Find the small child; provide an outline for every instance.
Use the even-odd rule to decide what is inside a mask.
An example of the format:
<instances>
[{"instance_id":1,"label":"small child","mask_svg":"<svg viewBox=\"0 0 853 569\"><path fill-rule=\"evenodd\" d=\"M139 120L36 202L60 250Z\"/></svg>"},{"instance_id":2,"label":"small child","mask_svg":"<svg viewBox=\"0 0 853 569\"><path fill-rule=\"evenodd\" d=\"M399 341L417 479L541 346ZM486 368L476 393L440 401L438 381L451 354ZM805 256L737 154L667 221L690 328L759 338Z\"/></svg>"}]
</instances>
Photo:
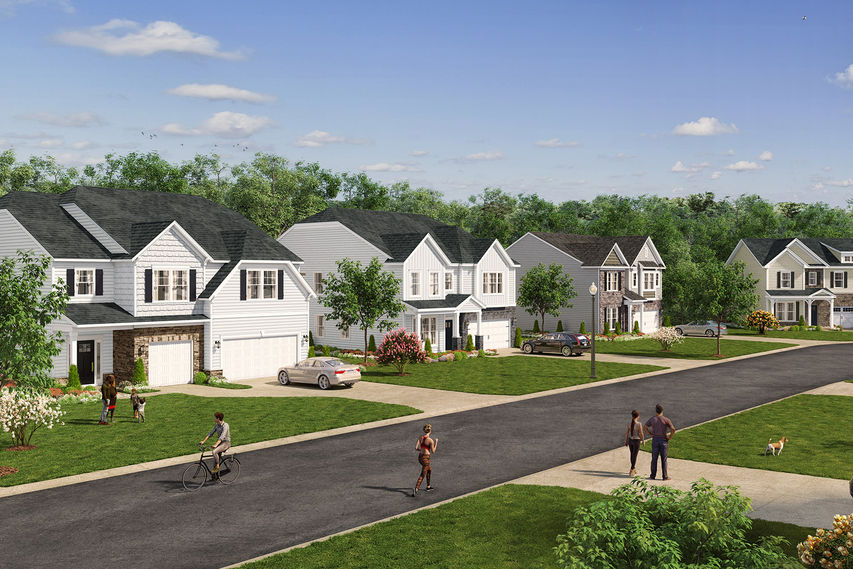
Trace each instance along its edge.
<instances>
[{"instance_id":1,"label":"small child","mask_svg":"<svg viewBox=\"0 0 853 569\"><path fill-rule=\"evenodd\" d=\"M131 404L132 404L133 416L134 419L138 419L138 409L140 398L135 388L133 388L130 398Z\"/></svg>"},{"instance_id":2,"label":"small child","mask_svg":"<svg viewBox=\"0 0 853 569\"><path fill-rule=\"evenodd\" d=\"M140 422L145 422L145 418L144 411L146 399L144 398L140 398L137 408L137 412L138 416L137 421Z\"/></svg>"}]
</instances>

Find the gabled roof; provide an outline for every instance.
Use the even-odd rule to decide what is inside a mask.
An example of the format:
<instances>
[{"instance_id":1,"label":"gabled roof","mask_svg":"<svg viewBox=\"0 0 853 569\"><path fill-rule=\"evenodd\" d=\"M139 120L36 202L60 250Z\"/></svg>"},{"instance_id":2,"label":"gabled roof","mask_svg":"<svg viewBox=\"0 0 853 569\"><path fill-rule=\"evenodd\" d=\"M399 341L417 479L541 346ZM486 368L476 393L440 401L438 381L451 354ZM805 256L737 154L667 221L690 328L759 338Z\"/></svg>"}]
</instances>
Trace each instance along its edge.
<instances>
[{"instance_id":1,"label":"gabled roof","mask_svg":"<svg viewBox=\"0 0 853 569\"><path fill-rule=\"evenodd\" d=\"M88 259L131 258L174 221L214 259L227 261L235 259L301 261L298 257L243 216L231 210L199 196L172 193L77 186L61 195L30 192L12 192L0 198L0 209L8 209L54 258L84 258ZM79 224L60 204L74 203L128 253L112 254Z\"/></svg>"},{"instance_id":2,"label":"gabled roof","mask_svg":"<svg viewBox=\"0 0 853 569\"><path fill-rule=\"evenodd\" d=\"M583 265L594 266L602 266L615 245L622 251L629 264L633 264L649 236L635 236L603 237L588 235L561 233L531 232L532 234L562 251L581 261Z\"/></svg>"},{"instance_id":3,"label":"gabled roof","mask_svg":"<svg viewBox=\"0 0 853 569\"><path fill-rule=\"evenodd\" d=\"M853 239L837 238L820 239L816 238L801 238L796 240L811 251L814 255L830 266L841 266L842 264L836 256L830 251L829 247L839 251L853 251ZM750 238L741 240L762 265L766 266L789 246L796 239L792 238ZM849 266L849 263L843 265Z\"/></svg>"},{"instance_id":4,"label":"gabled roof","mask_svg":"<svg viewBox=\"0 0 853 569\"><path fill-rule=\"evenodd\" d=\"M471 294L448 294L444 299L421 300L412 300L404 301L404 303L418 310L444 308L451 309L456 308L468 299L471 298Z\"/></svg>"},{"instance_id":5,"label":"gabled roof","mask_svg":"<svg viewBox=\"0 0 853 569\"><path fill-rule=\"evenodd\" d=\"M338 222L346 227L388 255L388 262L402 262L407 258L429 233L453 263L477 263L491 246L494 240L477 238L461 228L444 224L425 215L406 213L331 207L299 222L300 223Z\"/></svg>"}]
</instances>

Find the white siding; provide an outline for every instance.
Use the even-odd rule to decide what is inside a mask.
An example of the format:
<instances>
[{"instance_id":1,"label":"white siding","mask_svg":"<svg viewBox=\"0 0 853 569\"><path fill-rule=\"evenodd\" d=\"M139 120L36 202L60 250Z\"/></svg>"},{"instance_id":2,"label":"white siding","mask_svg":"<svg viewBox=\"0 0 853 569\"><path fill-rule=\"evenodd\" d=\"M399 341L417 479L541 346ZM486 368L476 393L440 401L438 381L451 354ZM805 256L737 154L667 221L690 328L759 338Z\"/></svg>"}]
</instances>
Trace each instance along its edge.
<instances>
[{"instance_id":1,"label":"white siding","mask_svg":"<svg viewBox=\"0 0 853 569\"><path fill-rule=\"evenodd\" d=\"M83 296L75 295L69 297L68 304L85 303L108 303L115 302L114 269L114 265L108 261L96 261L78 260L76 261L54 261L52 267L53 276L52 281L55 285L60 279L65 282L67 269L90 269L94 270L99 269L103 269L103 295L98 296L93 294ZM94 289L94 280L92 289L94 293Z\"/></svg>"},{"instance_id":2,"label":"white siding","mask_svg":"<svg viewBox=\"0 0 853 569\"><path fill-rule=\"evenodd\" d=\"M493 245L480 260L476 267L476 276L473 290L465 290L466 293L472 292L473 296L482 302L488 307L506 307L515 305L515 268L508 264L504 257L497 250L498 245ZM483 294L483 273L490 273L497 272L503 274L503 294Z\"/></svg>"},{"instance_id":3,"label":"white siding","mask_svg":"<svg viewBox=\"0 0 853 569\"><path fill-rule=\"evenodd\" d=\"M403 300L432 300L444 298L444 272L446 266L439 255L437 246L430 239L419 245L410 255L403 265ZM439 273L439 286L437 295L430 294L430 273ZM419 295L411 295L411 280L413 272L417 272L420 276Z\"/></svg>"},{"instance_id":4,"label":"white siding","mask_svg":"<svg viewBox=\"0 0 853 569\"><path fill-rule=\"evenodd\" d=\"M156 269L194 269L200 272L203 258L192 246L181 237L174 228L161 235L155 242L151 243L135 264L136 288L136 316L149 316L187 314L192 312L193 308L192 303L188 301L176 302L158 302L144 303L145 270L150 268L155 271L153 286L156 290ZM199 295L203 289L197 289Z\"/></svg>"},{"instance_id":5,"label":"white siding","mask_svg":"<svg viewBox=\"0 0 853 569\"><path fill-rule=\"evenodd\" d=\"M640 261L657 262L647 242L641 249L637 257L636 261Z\"/></svg>"},{"instance_id":6,"label":"white siding","mask_svg":"<svg viewBox=\"0 0 853 569\"><path fill-rule=\"evenodd\" d=\"M0 258L5 257L12 257L16 256L18 250L27 250L43 255L47 253L44 249L20 224L8 210L4 209L0 211Z\"/></svg>"},{"instance_id":7,"label":"white siding","mask_svg":"<svg viewBox=\"0 0 853 569\"><path fill-rule=\"evenodd\" d=\"M52 368L50 372L51 377L68 377L69 355L70 334L71 324L63 324L58 321L54 321L46 327L47 331L52 333L57 331L61 332L63 341L60 346L61 352L52 358Z\"/></svg>"},{"instance_id":8,"label":"white siding","mask_svg":"<svg viewBox=\"0 0 853 569\"><path fill-rule=\"evenodd\" d=\"M138 282L134 282L135 269L133 263L129 261L123 262L114 262L112 264L112 288L115 303L131 314L134 314L135 308L134 301L136 288L140 286L144 287L144 281Z\"/></svg>"}]
</instances>

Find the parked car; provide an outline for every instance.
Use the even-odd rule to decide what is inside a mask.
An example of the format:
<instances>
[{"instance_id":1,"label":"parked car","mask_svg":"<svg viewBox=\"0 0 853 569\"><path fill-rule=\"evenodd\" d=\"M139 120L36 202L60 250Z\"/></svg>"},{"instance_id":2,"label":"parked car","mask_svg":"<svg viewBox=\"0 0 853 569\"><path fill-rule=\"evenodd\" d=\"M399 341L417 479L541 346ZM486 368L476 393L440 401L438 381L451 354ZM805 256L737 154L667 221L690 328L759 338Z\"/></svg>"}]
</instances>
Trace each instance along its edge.
<instances>
[{"instance_id":1,"label":"parked car","mask_svg":"<svg viewBox=\"0 0 853 569\"><path fill-rule=\"evenodd\" d=\"M678 335L702 335L712 337L717 335L718 327L717 321L703 320L701 321L694 321L686 324L676 325L675 330ZM719 329L719 333L723 335L727 334L727 327L725 323L720 323Z\"/></svg>"},{"instance_id":2,"label":"parked car","mask_svg":"<svg viewBox=\"0 0 853 569\"><path fill-rule=\"evenodd\" d=\"M350 387L361 379L360 367L358 365L348 364L334 357L313 357L301 361L295 365L280 368L278 372L278 380L281 385L287 385L291 383L306 383L318 385L320 389L326 390L333 385L343 385Z\"/></svg>"},{"instance_id":3,"label":"parked car","mask_svg":"<svg viewBox=\"0 0 853 569\"><path fill-rule=\"evenodd\" d=\"M583 352L591 349L591 341L589 337L583 334L575 333L558 332L554 333L543 334L537 338L523 342L521 348L524 353L529 354L536 352L543 352L560 353L565 356L579 355Z\"/></svg>"}]
</instances>

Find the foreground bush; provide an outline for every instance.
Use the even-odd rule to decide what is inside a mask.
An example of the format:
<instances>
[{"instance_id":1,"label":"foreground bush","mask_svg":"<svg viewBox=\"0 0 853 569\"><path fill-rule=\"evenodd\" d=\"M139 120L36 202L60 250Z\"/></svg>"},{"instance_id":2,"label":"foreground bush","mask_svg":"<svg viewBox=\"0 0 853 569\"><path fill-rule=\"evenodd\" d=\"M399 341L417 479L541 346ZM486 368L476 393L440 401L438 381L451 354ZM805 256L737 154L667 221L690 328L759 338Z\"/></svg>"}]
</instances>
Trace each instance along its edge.
<instances>
[{"instance_id":1,"label":"foreground bush","mask_svg":"<svg viewBox=\"0 0 853 569\"><path fill-rule=\"evenodd\" d=\"M766 334L766 328L778 328L780 324L775 315L770 312L762 310L755 310L746 316L746 323L749 327L758 328L760 334ZM802 325L805 325L804 320Z\"/></svg>"},{"instance_id":2,"label":"foreground bush","mask_svg":"<svg viewBox=\"0 0 853 569\"><path fill-rule=\"evenodd\" d=\"M693 483L690 492L683 492L667 486L649 487L644 480L636 479L630 483L617 488L611 493L616 499L599 501L577 509L567 522L568 531L557 538L556 553L560 567L576 569L626 569L630 568L685 569L715 568L764 569L776 568L786 557L778 545L782 538L775 537L763 538L755 545L744 538L753 522L745 515L751 508L749 499L732 486L715 487L705 478Z\"/></svg>"},{"instance_id":3,"label":"foreground bush","mask_svg":"<svg viewBox=\"0 0 853 569\"><path fill-rule=\"evenodd\" d=\"M20 390L2 389L0 393L0 427L3 431L12 433L15 446L29 445L34 432L42 427L52 428L64 413L59 407L57 400L46 394Z\"/></svg>"},{"instance_id":4,"label":"foreground bush","mask_svg":"<svg viewBox=\"0 0 853 569\"><path fill-rule=\"evenodd\" d=\"M674 327L661 327L656 331L646 336L659 342L663 351L670 351L672 347L676 344L683 342L683 337L677 333Z\"/></svg>"},{"instance_id":5,"label":"foreground bush","mask_svg":"<svg viewBox=\"0 0 853 569\"><path fill-rule=\"evenodd\" d=\"M804 542L797 545L799 559L803 566L816 569L824 567L830 567L847 568L853 566L853 558L850 553L853 549L853 528L850 523L853 519L853 515L835 515L832 530L817 529L816 536L809 535Z\"/></svg>"},{"instance_id":6,"label":"foreground bush","mask_svg":"<svg viewBox=\"0 0 853 569\"><path fill-rule=\"evenodd\" d=\"M411 363L420 363L426 361L426 354L422 348L420 340L416 332L408 333L405 329L401 328L387 333L375 353L377 363L385 365L392 365L397 368L399 375L403 375L407 365Z\"/></svg>"}]
</instances>

